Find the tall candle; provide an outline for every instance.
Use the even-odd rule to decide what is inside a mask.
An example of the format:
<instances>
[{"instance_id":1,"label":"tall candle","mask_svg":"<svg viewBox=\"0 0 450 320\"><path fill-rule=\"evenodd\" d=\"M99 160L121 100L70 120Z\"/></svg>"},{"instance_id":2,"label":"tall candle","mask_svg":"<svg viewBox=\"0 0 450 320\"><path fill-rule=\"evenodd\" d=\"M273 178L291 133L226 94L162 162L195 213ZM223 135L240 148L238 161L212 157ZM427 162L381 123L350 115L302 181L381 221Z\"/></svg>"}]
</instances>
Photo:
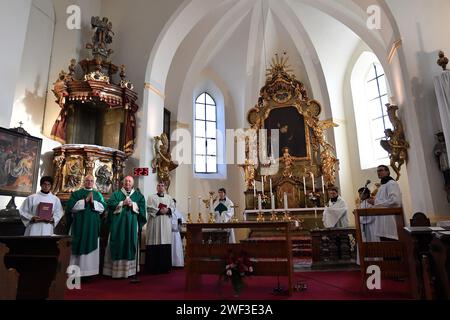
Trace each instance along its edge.
<instances>
[{"instance_id":1,"label":"tall candle","mask_svg":"<svg viewBox=\"0 0 450 320\"><path fill-rule=\"evenodd\" d=\"M275 200L273 192L271 195L271 206L272 210L275 210Z\"/></svg>"},{"instance_id":2,"label":"tall candle","mask_svg":"<svg viewBox=\"0 0 450 320\"><path fill-rule=\"evenodd\" d=\"M191 197L188 197L188 213L192 212L190 211L191 205Z\"/></svg>"},{"instance_id":3,"label":"tall candle","mask_svg":"<svg viewBox=\"0 0 450 320\"><path fill-rule=\"evenodd\" d=\"M322 193L325 194L325 188L323 174L321 177L322 189Z\"/></svg>"},{"instance_id":4,"label":"tall candle","mask_svg":"<svg viewBox=\"0 0 450 320\"><path fill-rule=\"evenodd\" d=\"M287 210L288 208L288 201L286 192L284 192L284 209Z\"/></svg>"},{"instance_id":5,"label":"tall candle","mask_svg":"<svg viewBox=\"0 0 450 320\"><path fill-rule=\"evenodd\" d=\"M214 213L213 206L213 200L211 196L210 201L210 213Z\"/></svg>"},{"instance_id":6,"label":"tall candle","mask_svg":"<svg viewBox=\"0 0 450 320\"><path fill-rule=\"evenodd\" d=\"M264 178L266 177L262 176L262 181L261 179L262 183L262 193L264 196Z\"/></svg>"},{"instance_id":7,"label":"tall candle","mask_svg":"<svg viewBox=\"0 0 450 320\"><path fill-rule=\"evenodd\" d=\"M314 174L312 173L311 172L312 184L313 193L315 193L315 185Z\"/></svg>"},{"instance_id":8,"label":"tall candle","mask_svg":"<svg viewBox=\"0 0 450 320\"><path fill-rule=\"evenodd\" d=\"M259 194L258 197L258 208L261 212L262 208L262 203L261 194Z\"/></svg>"},{"instance_id":9,"label":"tall candle","mask_svg":"<svg viewBox=\"0 0 450 320\"><path fill-rule=\"evenodd\" d=\"M199 196L198 199L198 211L200 214L201 210L201 196Z\"/></svg>"},{"instance_id":10,"label":"tall candle","mask_svg":"<svg viewBox=\"0 0 450 320\"><path fill-rule=\"evenodd\" d=\"M255 199L256 197L256 183L254 179L253 184L253 193Z\"/></svg>"},{"instance_id":11,"label":"tall candle","mask_svg":"<svg viewBox=\"0 0 450 320\"><path fill-rule=\"evenodd\" d=\"M272 194L272 181L271 177L269 181L270 185L270 194Z\"/></svg>"},{"instance_id":12,"label":"tall candle","mask_svg":"<svg viewBox=\"0 0 450 320\"><path fill-rule=\"evenodd\" d=\"M304 191L305 199L307 197L306 192L306 179L304 175L303 177L303 181Z\"/></svg>"}]
</instances>

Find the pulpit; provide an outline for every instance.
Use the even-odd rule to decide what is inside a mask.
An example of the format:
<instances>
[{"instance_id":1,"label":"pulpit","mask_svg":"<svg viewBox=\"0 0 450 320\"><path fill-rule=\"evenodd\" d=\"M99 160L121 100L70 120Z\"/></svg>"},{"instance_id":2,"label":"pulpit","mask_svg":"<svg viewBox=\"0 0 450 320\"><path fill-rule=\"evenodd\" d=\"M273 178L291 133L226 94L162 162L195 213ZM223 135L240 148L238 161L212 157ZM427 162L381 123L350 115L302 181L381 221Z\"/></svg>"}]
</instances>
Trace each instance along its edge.
<instances>
[{"instance_id":1,"label":"pulpit","mask_svg":"<svg viewBox=\"0 0 450 320\"><path fill-rule=\"evenodd\" d=\"M67 72L62 71L54 85L53 92L61 109L60 113L53 126L51 134L52 138L62 143L62 146L54 149L55 182L53 192L63 200L67 200L71 192L80 188L83 184L84 177L88 174L94 175L95 187L107 197L113 191L117 189L123 176L124 161L134 153L136 122L135 115L138 109L137 101L138 95L133 89L132 83L126 79L125 66L118 67L108 59L112 51L109 46L112 42L111 25L107 18L93 17L91 22L95 32L91 42L85 46L92 51L92 59L84 59L77 64L76 60L72 59Z\"/></svg>"}]
</instances>

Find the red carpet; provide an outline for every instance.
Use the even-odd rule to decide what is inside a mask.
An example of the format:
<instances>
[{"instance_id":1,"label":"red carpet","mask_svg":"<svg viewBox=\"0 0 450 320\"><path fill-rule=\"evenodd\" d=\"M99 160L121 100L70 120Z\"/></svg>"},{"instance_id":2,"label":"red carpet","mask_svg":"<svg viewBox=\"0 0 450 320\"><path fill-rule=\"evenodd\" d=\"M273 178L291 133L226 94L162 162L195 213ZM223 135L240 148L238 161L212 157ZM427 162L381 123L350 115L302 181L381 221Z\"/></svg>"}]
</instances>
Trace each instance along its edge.
<instances>
[{"instance_id":1,"label":"red carpet","mask_svg":"<svg viewBox=\"0 0 450 320\"><path fill-rule=\"evenodd\" d=\"M193 292L185 292L185 270L176 270L169 274L153 276L147 275L140 276L141 284L130 284L128 280L123 279L119 280L103 277L93 279L88 283L82 283L82 290L68 290L66 294L66 300L235 300L239 299L248 300L387 300L409 299L407 282L397 282L389 280L382 280L382 290L375 292L363 293L360 288L360 271L320 272L305 272L295 273L294 284L300 281L306 283L307 289L301 292L294 292L292 297L272 295L272 291L277 285L277 277L249 277L245 279L246 285L239 298L234 297L230 282L218 284L218 276L203 275L199 288ZM287 283L287 277L280 277L280 285L286 289Z\"/></svg>"}]
</instances>

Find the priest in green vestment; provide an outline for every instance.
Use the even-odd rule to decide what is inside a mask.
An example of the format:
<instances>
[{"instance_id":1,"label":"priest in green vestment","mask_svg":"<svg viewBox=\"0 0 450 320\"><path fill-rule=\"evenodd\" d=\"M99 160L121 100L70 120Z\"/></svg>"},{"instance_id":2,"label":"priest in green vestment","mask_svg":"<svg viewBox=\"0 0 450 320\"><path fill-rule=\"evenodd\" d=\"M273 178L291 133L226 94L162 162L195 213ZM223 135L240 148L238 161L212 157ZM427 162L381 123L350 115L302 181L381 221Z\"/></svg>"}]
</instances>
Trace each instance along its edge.
<instances>
[{"instance_id":1,"label":"priest in green vestment","mask_svg":"<svg viewBox=\"0 0 450 320\"><path fill-rule=\"evenodd\" d=\"M142 229L146 222L146 209L145 198L138 190L134 189L134 179L130 175L124 178L122 189L113 193L107 204L108 208L108 216L107 220L110 230L110 234L105 254L103 274L117 278L126 278L136 274L136 267L139 249L138 234Z\"/></svg>"},{"instance_id":2,"label":"priest in green vestment","mask_svg":"<svg viewBox=\"0 0 450 320\"><path fill-rule=\"evenodd\" d=\"M70 261L70 265L76 265L80 267L81 275L83 277L93 276L99 274L99 261L100 253L99 240L101 224L101 216L106 208L106 204L101 193L93 188L94 184L94 177L91 175L87 175L84 180L84 188L77 191L73 192L67 204L66 213L66 218L70 231L69 233L72 237L72 253Z\"/></svg>"}]
</instances>

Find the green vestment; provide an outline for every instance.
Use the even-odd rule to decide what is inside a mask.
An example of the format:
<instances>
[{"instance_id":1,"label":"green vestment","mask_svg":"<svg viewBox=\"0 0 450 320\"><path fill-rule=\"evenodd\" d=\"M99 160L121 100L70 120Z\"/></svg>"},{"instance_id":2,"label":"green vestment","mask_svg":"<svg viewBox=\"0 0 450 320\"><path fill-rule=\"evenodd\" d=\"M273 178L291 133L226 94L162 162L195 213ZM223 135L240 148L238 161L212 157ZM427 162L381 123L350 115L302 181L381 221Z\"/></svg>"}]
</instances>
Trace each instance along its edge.
<instances>
[{"instance_id":1,"label":"green vestment","mask_svg":"<svg viewBox=\"0 0 450 320\"><path fill-rule=\"evenodd\" d=\"M110 227L110 243L111 257L113 261L122 260L136 260L138 229L138 227L140 231L147 221L146 216L146 211L145 198L139 191L135 190L130 197L131 201L137 204L138 213L133 210L133 208L127 206L118 208L118 207L126 198L125 194L121 191L114 192L108 202L108 218L107 220Z\"/></svg>"},{"instance_id":2,"label":"green vestment","mask_svg":"<svg viewBox=\"0 0 450 320\"><path fill-rule=\"evenodd\" d=\"M102 205L106 210L106 204L101 193L96 190L90 190L83 189L73 192L67 204L66 213L68 228L72 227L71 231L72 239L72 254L77 255L85 255L92 252L98 248L98 239L100 235L101 219L100 212L94 210L94 206L91 204L85 204L85 209L83 210L72 213L72 209L78 201L86 199L89 193L93 192L93 199Z\"/></svg>"}]
</instances>

